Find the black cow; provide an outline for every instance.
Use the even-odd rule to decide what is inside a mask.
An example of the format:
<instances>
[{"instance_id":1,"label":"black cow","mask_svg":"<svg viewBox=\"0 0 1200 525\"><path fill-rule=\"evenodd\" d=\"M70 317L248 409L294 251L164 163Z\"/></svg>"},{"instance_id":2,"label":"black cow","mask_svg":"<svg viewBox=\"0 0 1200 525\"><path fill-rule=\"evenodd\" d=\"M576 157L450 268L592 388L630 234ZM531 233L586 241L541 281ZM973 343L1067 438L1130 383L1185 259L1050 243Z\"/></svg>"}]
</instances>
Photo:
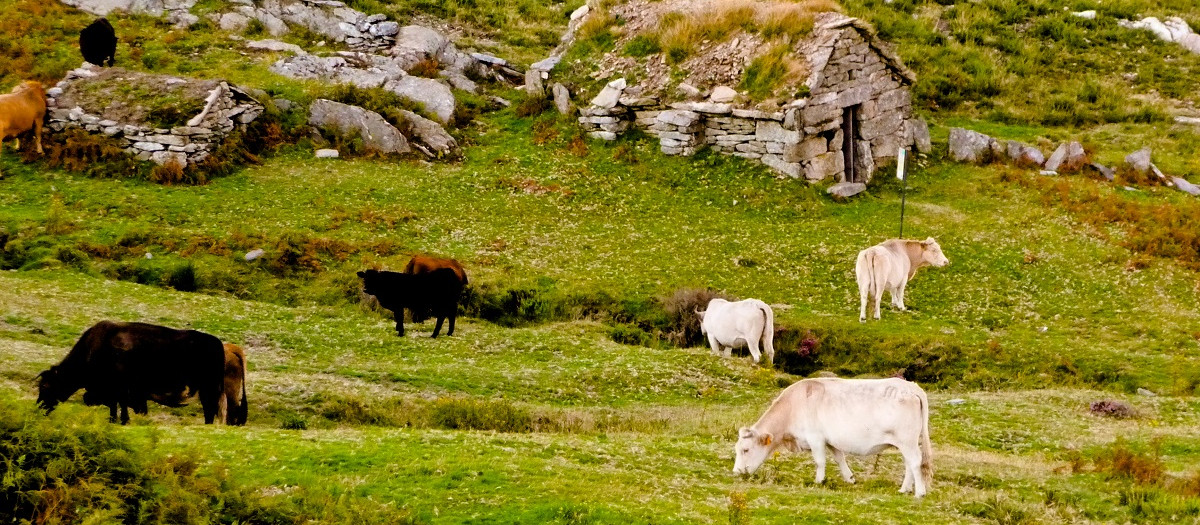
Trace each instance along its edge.
<instances>
[{"instance_id":1,"label":"black cow","mask_svg":"<svg viewBox=\"0 0 1200 525\"><path fill-rule=\"evenodd\" d=\"M106 18L99 18L81 31L79 41L80 50L85 60L90 63L99 66L113 66L115 58L117 39L114 29Z\"/></svg>"},{"instance_id":2,"label":"black cow","mask_svg":"<svg viewBox=\"0 0 1200 525\"><path fill-rule=\"evenodd\" d=\"M411 274L373 270L360 271L356 274L363 280L365 293L375 296L381 306L393 312L398 336L404 336L403 320L405 307L414 312L430 311L438 319L432 337L436 338L440 331L444 320L448 317L449 321L447 335L453 335L458 305L463 289L463 284L454 270L450 268L440 268L427 273Z\"/></svg>"},{"instance_id":3,"label":"black cow","mask_svg":"<svg viewBox=\"0 0 1200 525\"><path fill-rule=\"evenodd\" d=\"M109 408L111 421L116 421L119 406L121 424L129 423L128 408L140 414L147 414L147 399L168 406L182 406L195 395L199 396L206 424L212 424L219 411L219 402L225 387L225 350L221 341L214 336L193 330L178 330L150 324L101 321L86 331L60 363L39 374L39 394L37 402L48 413L79 390L84 388L83 402L89 406L103 405Z\"/></svg>"}]
</instances>

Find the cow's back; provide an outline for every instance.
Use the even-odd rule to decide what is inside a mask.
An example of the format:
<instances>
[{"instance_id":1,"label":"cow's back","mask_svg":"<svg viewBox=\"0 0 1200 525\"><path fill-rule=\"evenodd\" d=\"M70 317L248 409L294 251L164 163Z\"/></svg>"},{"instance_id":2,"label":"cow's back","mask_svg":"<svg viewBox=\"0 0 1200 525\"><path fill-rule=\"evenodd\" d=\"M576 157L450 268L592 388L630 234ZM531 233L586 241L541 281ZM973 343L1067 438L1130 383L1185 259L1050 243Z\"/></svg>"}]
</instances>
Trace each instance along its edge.
<instances>
[{"instance_id":1,"label":"cow's back","mask_svg":"<svg viewBox=\"0 0 1200 525\"><path fill-rule=\"evenodd\" d=\"M37 82L25 82L14 88L12 92L0 95L0 139L16 136L33 128L35 123L43 120L46 112L46 107L44 91Z\"/></svg>"},{"instance_id":2,"label":"cow's back","mask_svg":"<svg viewBox=\"0 0 1200 525\"><path fill-rule=\"evenodd\" d=\"M457 260L450 258L440 258L423 255L414 255L407 264L405 268L404 273L413 275L431 273L438 269L445 268L450 269L461 283L464 285L468 284L468 280L465 270Z\"/></svg>"},{"instance_id":3,"label":"cow's back","mask_svg":"<svg viewBox=\"0 0 1200 525\"><path fill-rule=\"evenodd\" d=\"M763 309L770 307L758 299L749 299L733 302L718 298L711 300L704 314L703 324L705 331L717 337L718 341L725 345L732 345L740 339L740 344L753 337L760 338L765 327L766 321Z\"/></svg>"},{"instance_id":4,"label":"cow's back","mask_svg":"<svg viewBox=\"0 0 1200 525\"><path fill-rule=\"evenodd\" d=\"M875 379L811 378L803 380L789 387L790 394L785 401L790 404L795 426L798 432L819 432L834 448L860 455L878 453L878 444L904 440L917 440L924 428L923 404L927 403L923 390L916 384L899 378Z\"/></svg>"},{"instance_id":5,"label":"cow's back","mask_svg":"<svg viewBox=\"0 0 1200 525\"><path fill-rule=\"evenodd\" d=\"M873 278L881 290L894 287L906 281L911 265L908 256L902 244L897 244L897 240L891 240L868 248L860 252L857 268L858 277L861 285L867 275ZM869 272L865 277L864 271Z\"/></svg>"}]
</instances>

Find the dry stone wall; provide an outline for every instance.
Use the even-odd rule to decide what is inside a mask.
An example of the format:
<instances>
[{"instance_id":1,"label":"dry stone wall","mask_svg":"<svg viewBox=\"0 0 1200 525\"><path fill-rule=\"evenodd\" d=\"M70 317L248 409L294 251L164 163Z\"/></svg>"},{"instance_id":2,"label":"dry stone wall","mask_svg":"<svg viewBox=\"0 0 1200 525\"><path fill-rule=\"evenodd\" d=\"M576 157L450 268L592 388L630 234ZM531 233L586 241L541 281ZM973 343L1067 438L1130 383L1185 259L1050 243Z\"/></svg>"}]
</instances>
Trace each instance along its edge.
<instances>
[{"instance_id":1,"label":"dry stone wall","mask_svg":"<svg viewBox=\"0 0 1200 525\"><path fill-rule=\"evenodd\" d=\"M181 126L170 128L155 128L132 122L120 122L104 119L79 106L71 107L60 107L56 98L71 84L98 75L89 63L68 73L65 78L47 92L47 127L55 132L75 128L117 139L124 147L125 151L141 160L149 160L161 165L174 161L185 167L205 159L232 131L245 127L264 112L263 105L236 86L221 81L208 95L203 110ZM184 79L173 79L185 83Z\"/></svg>"},{"instance_id":2,"label":"dry stone wall","mask_svg":"<svg viewBox=\"0 0 1200 525\"><path fill-rule=\"evenodd\" d=\"M594 138L612 140L633 125L659 138L661 151L669 155L692 155L701 147L758 161L785 175L810 181L831 180L838 182L846 180L844 115L853 115L854 169L863 181L880 165L894 160L900 148L914 146L924 153L931 149L927 125L912 113L909 72L897 69L849 18L840 29L808 47L806 54L813 69L805 84L810 95L767 110L743 107L728 102L727 90L713 90L723 94L720 100L669 102L638 96L635 89L627 89L625 79L612 80L580 113L579 124Z\"/></svg>"}]
</instances>

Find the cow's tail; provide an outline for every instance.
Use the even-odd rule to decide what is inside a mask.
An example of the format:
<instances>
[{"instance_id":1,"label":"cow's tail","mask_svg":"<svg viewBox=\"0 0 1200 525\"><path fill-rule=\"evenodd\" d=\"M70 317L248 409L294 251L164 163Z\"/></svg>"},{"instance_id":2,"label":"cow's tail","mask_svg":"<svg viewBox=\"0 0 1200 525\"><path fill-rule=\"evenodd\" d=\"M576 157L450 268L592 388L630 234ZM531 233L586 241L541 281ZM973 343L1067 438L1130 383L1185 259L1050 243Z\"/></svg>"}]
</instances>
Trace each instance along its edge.
<instances>
[{"instance_id":1,"label":"cow's tail","mask_svg":"<svg viewBox=\"0 0 1200 525\"><path fill-rule=\"evenodd\" d=\"M921 405L922 427L919 444L921 455L921 462L920 466L921 474L927 490L930 490L933 476L932 454L932 449L929 425L929 405L927 397L922 390L918 395Z\"/></svg>"},{"instance_id":2,"label":"cow's tail","mask_svg":"<svg viewBox=\"0 0 1200 525\"><path fill-rule=\"evenodd\" d=\"M773 362L773 358L775 354L775 350L773 346L774 332L774 319L773 312L769 305L763 303L758 307L762 310L764 317L764 325L762 339L763 349L768 359L768 362Z\"/></svg>"},{"instance_id":3,"label":"cow's tail","mask_svg":"<svg viewBox=\"0 0 1200 525\"><path fill-rule=\"evenodd\" d=\"M248 398L246 392L246 367L244 355L239 355L239 359L241 363L242 376L241 381L241 392L237 410L235 414L234 425L243 425L247 422L248 412Z\"/></svg>"}]
</instances>

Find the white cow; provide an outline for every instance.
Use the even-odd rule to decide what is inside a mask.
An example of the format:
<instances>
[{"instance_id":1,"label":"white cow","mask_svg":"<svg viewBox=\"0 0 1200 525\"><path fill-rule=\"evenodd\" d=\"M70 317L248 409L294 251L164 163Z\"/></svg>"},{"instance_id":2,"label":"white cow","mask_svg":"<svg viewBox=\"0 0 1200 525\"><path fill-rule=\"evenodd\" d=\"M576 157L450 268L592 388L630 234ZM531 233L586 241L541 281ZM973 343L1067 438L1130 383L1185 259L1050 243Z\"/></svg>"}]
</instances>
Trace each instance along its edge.
<instances>
[{"instance_id":1,"label":"white cow","mask_svg":"<svg viewBox=\"0 0 1200 525\"><path fill-rule=\"evenodd\" d=\"M766 354L768 363L772 362L775 352L773 346L773 310L763 301L752 299L733 302L718 298L710 301L705 311L696 311L701 320L701 330L707 337L714 355L719 355L723 346L726 357L730 357L733 347L747 346L755 363L760 362L760 344Z\"/></svg>"},{"instance_id":2,"label":"white cow","mask_svg":"<svg viewBox=\"0 0 1200 525\"><path fill-rule=\"evenodd\" d=\"M844 479L850 483L854 482L853 474L846 464L844 454L873 455L892 447L898 448L904 459L905 475L900 490L922 498L932 480L932 454L928 422L929 413L927 396L917 384L899 378L865 379L814 378L802 380L786 388L753 427L741 427L735 449L734 474L751 474L780 446L792 451L811 450L816 466L815 483L823 483L825 477L826 449L830 447Z\"/></svg>"},{"instance_id":3,"label":"white cow","mask_svg":"<svg viewBox=\"0 0 1200 525\"><path fill-rule=\"evenodd\" d=\"M857 257L856 274L860 295L860 322L865 322L867 317L867 308L869 299L874 297L873 310L875 319L879 320L881 296L884 291L890 292L893 305L900 310L906 310L904 302L904 291L908 281L912 279L918 269L930 265L941 267L950 264L937 242L931 237L923 241L896 239L889 240L861 251Z\"/></svg>"}]
</instances>

